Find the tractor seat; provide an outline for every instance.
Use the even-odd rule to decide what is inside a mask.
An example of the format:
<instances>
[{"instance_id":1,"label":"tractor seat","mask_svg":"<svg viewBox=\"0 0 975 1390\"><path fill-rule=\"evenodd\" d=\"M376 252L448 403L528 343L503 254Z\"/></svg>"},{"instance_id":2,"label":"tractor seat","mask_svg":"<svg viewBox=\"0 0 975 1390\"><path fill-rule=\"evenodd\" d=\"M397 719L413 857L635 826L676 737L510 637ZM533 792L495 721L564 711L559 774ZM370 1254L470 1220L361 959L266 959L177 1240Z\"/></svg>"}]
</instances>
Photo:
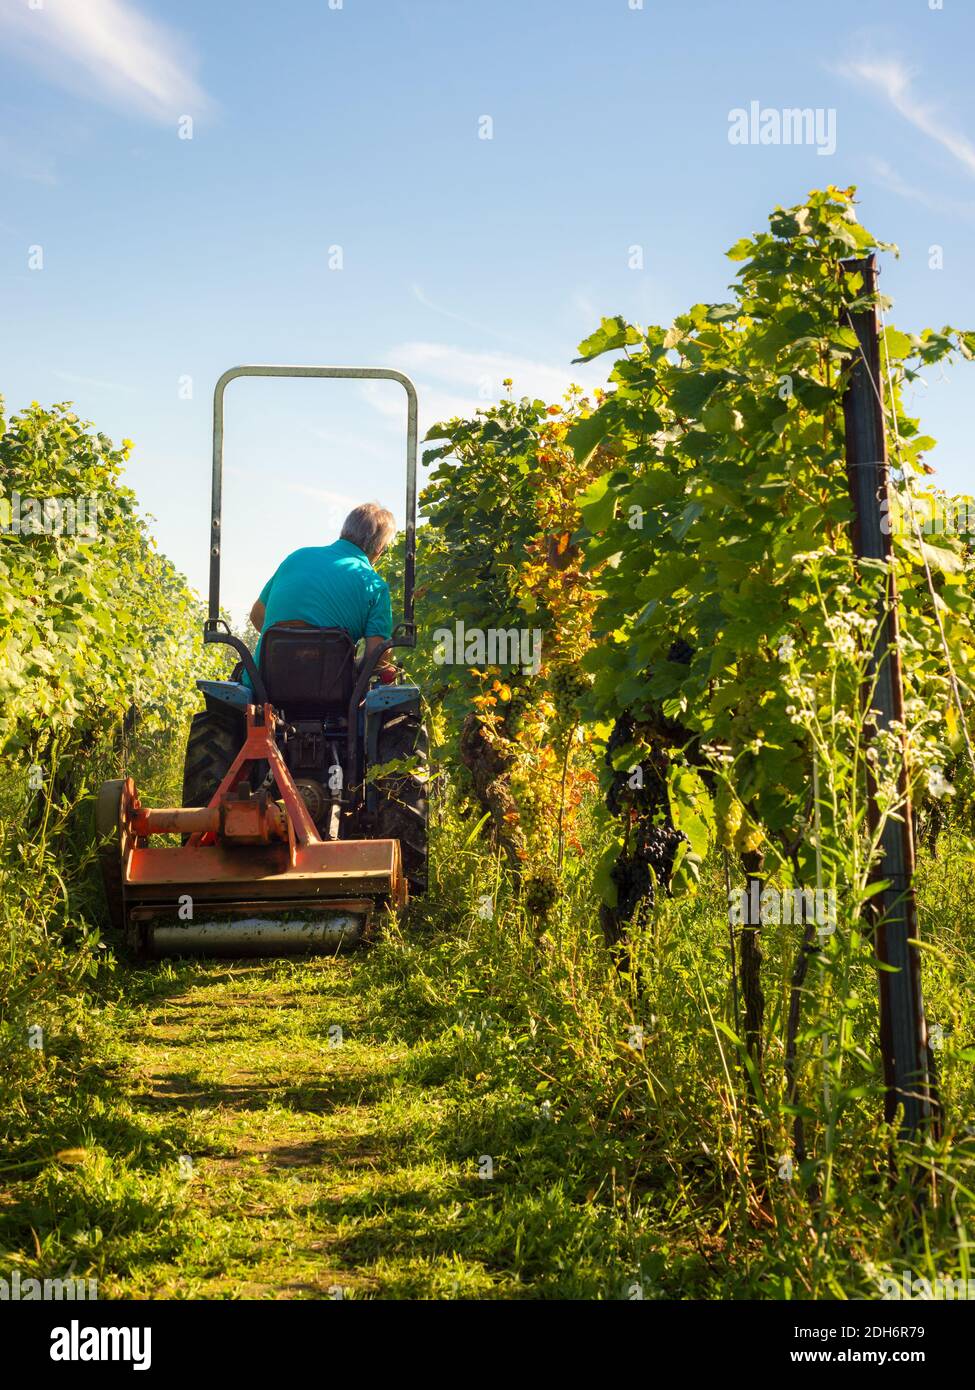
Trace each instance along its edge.
<instances>
[{"instance_id":1,"label":"tractor seat","mask_svg":"<svg viewBox=\"0 0 975 1390\"><path fill-rule=\"evenodd\" d=\"M341 628L292 627L276 625L266 630L261 639L259 667L271 703L291 719L324 719L330 715L347 716L355 685L355 645L347 631Z\"/></svg>"}]
</instances>

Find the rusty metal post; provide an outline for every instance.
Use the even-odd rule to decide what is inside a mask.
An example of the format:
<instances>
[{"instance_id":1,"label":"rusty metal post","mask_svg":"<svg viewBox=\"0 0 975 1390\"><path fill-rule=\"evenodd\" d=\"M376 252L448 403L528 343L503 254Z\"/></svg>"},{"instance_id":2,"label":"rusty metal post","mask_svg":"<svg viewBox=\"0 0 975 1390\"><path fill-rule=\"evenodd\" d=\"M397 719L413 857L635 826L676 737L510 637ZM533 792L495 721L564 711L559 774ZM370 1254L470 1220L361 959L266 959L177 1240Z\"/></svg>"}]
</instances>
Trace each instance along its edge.
<instances>
[{"instance_id":1,"label":"rusty metal post","mask_svg":"<svg viewBox=\"0 0 975 1390\"><path fill-rule=\"evenodd\" d=\"M937 1117L937 1105L922 998L919 953L914 944L918 931L913 883L915 858L906 761L902 761L899 786L904 802L900 820L888 817L881 836L882 860L875 875L891 885L867 904L875 927L876 958L886 968L879 972L880 1036L886 1087L885 1115L889 1122L903 1106L902 1134L916 1134ZM872 726L878 732L904 722L902 675L898 639L897 597L890 530L882 524L882 516L889 516L889 476L880 363L878 309L873 302L864 309L845 311L845 318L860 344L844 399L847 470L854 510L853 543L858 558L884 561L887 566L887 589L880 606L878 634L870 664L871 707L879 712ZM878 280L875 256L842 263L846 274L863 276L863 288L850 298L875 295ZM873 830L880 824L875 787L868 771L868 822Z\"/></svg>"}]
</instances>

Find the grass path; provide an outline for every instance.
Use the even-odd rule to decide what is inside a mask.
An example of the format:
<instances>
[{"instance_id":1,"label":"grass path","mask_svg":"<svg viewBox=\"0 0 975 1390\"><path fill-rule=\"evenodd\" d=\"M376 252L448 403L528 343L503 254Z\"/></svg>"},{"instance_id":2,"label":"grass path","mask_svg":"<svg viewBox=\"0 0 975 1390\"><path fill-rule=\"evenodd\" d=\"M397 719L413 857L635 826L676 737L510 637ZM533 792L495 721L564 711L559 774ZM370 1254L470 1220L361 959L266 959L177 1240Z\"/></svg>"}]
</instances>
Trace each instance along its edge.
<instances>
[{"instance_id":1,"label":"grass path","mask_svg":"<svg viewBox=\"0 0 975 1390\"><path fill-rule=\"evenodd\" d=\"M702 1295L711 1276L677 1211L679 1202L637 1109L645 1092L646 1056L625 1047L627 1015L608 967L587 991L576 943L561 952L507 911L485 921L457 892L439 903L435 922L420 917L359 954L296 960L164 962L138 969L123 966L32 1055L32 1114L20 1117L27 1139L0 1185L0 1262L42 1279L71 1273L97 1278L100 1298L289 1299L628 1298L636 1281L648 1297ZM618 1013L607 1034L603 1011Z\"/></svg>"},{"instance_id":2,"label":"grass path","mask_svg":"<svg viewBox=\"0 0 975 1390\"><path fill-rule=\"evenodd\" d=\"M151 1260L134 1275L111 1278L104 1292L111 1297L285 1298L378 1296L434 1296L502 1290L477 1262L458 1260L449 1249L450 1207L470 1176L429 1143L441 1108L437 1095L401 1077L409 1048L377 1038L357 983L362 959L353 956L301 962L245 962L177 966L170 992L150 999L133 1014L130 1038L122 1047L121 1071L133 1111L151 1124L173 1120L189 1136L190 1164L180 1162L184 1215L192 1215L195 1234L168 1258Z\"/></svg>"}]
</instances>

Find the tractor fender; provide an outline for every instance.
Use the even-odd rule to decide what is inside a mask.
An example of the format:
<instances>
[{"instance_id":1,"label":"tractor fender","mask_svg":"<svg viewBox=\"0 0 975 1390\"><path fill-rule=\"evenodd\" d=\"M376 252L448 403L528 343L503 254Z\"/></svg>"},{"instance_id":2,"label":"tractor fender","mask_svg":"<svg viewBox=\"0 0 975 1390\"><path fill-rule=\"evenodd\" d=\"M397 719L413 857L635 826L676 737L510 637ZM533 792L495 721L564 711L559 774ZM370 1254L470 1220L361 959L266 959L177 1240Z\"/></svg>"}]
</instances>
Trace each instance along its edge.
<instances>
[{"instance_id":1,"label":"tractor fender","mask_svg":"<svg viewBox=\"0 0 975 1390\"><path fill-rule=\"evenodd\" d=\"M378 761L378 745L379 733L386 718L392 713L409 713L419 715L421 708L419 687L409 684L387 686L379 685L371 688L367 691L364 702L364 732L365 760L367 768ZM374 799L371 786L367 791L367 805L372 809L371 803Z\"/></svg>"},{"instance_id":2,"label":"tractor fender","mask_svg":"<svg viewBox=\"0 0 975 1390\"><path fill-rule=\"evenodd\" d=\"M247 706L254 701L254 694L250 687L236 681L218 681L199 678L196 683L198 689L203 693L208 712L218 715L230 716L237 715L245 718Z\"/></svg>"}]
</instances>

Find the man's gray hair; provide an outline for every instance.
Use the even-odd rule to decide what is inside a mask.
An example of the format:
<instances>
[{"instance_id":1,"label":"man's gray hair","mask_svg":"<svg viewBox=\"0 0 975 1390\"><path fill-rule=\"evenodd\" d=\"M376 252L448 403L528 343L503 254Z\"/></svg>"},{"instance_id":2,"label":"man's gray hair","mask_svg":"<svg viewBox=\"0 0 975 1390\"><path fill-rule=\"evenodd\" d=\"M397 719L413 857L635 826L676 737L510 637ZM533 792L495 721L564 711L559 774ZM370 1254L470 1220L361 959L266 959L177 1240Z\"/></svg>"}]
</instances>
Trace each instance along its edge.
<instances>
[{"instance_id":1,"label":"man's gray hair","mask_svg":"<svg viewBox=\"0 0 975 1390\"><path fill-rule=\"evenodd\" d=\"M370 559L375 558L389 543L396 533L396 524L392 513L377 503L365 503L352 510L346 518L341 531L341 538L350 541L364 551Z\"/></svg>"}]
</instances>

